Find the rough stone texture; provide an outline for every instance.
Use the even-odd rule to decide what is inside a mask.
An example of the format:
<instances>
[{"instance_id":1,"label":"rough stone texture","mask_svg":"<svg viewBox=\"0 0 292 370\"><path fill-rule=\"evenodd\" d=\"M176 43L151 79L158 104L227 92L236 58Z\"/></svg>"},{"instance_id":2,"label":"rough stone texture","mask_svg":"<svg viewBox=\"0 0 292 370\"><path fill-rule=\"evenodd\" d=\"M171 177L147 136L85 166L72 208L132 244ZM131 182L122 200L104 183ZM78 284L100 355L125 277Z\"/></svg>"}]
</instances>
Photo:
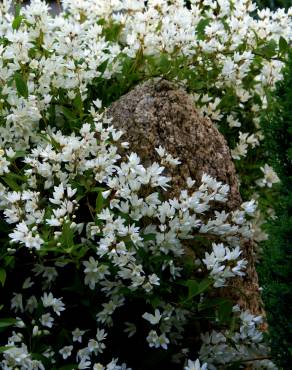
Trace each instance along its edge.
<instances>
[{"instance_id":1,"label":"rough stone texture","mask_svg":"<svg viewBox=\"0 0 292 370\"><path fill-rule=\"evenodd\" d=\"M243 251L242 256L244 258L248 261L247 269L245 270L246 274L243 278L238 278L230 280L230 285L234 290L231 291L230 288L225 288L225 293L233 296L237 301L240 306L245 309L249 309L253 314L265 316L264 307L259 288L258 276L256 271L255 262L254 242L246 242L242 243L241 247ZM264 323L260 326L263 331L267 331L267 325L268 324Z\"/></svg>"},{"instance_id":2,"label":"rough stone texture","mask_svg":"<svg viewBox=\"0 0 292 370\"><path fill-rule=\"evenodd\" d=\"M183 163L169 171L172 178L172 190L167 195L172 196L177 195L181 189L186 187L185 183L186 177L191 177L200 184L202 173L205 172L230 186L230 195L229 202L223 207L227 212L238 207L241 201L235 169L226 140L219 132L210 119L202 117L195 108L192 101L186 92L166 80L156 79L139 85L111 105L108 110L107 116L112 117L114 126L124 131L123 138L129 142L131 150L139 155L144 165L160 159L154 148L161 145L174 157L178 157ZM259 291L257 275L254 264L253 243L243 245L243 255L249 263L245 279L234 279L232 283L233 289L227 288L221 292L235 298L242 307L249 309L256 314L263 314Z\"/></svg>"},{"instance_id":3,"label":"rough stone texture","mask_svg":"<svg viewBox=\"0 0 292 370\"><path fill-rule=\"evenodd\" d=\"M187 93L165 80L148 81L136 87L111 105L107 115L113 117L113 124L125 132L124 138L131 144L131 151L138 153L144 164L159 160L159 156L153 148L161 146L174 157L178 157L182 162L180 166L169 171L172 178L173 191L171 196L185 186L186 177L191 177L199 183L204 172L229 185L231 190L228 208L233 209L237 207L241 200L234 166L226 141L209 119L200 116Z\"/></svg>"}]
</instances>

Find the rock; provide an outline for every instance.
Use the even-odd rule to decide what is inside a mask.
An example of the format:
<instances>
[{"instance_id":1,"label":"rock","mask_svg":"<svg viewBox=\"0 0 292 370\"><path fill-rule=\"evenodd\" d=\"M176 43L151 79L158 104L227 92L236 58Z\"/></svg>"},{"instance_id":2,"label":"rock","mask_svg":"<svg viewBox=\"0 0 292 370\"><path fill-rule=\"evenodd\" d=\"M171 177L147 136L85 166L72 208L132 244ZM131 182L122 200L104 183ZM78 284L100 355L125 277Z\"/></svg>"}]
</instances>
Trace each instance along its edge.
<instances>
[{"instance_id":1,"label":"rock","mask_svg":"<svg viewBox=\"0 0 292 370\"><path fill-rule=\"evenodd\" d=\"M145 166L155 161L159 161L159 156L155 149L160 146L164 147L172 156L180 159L181 164L169 170L169 174L172 178L172 190L167 192L167 196L172 197L178 195L181 189L186 187L187 176L195 179L197 183L201 184L201 177L204 172L230 186L230 195L228 203L223 205L226 211L234 210L240 205L241 201L235 167L232 160L229 148L225 139L215 126L210 119L201 116L187 93L170 82L162 79L154 79L139 85L112 104L105 115L113 118L112 124L124 132L123 138L130 143L130 150L138 154ZM249 264L245 278L235 279L231 284L232 288L224 288L221 293L226 294L237 301L242 307L256 314L263 313L254 261L253 242L247 243L242 242L243 257L247 259ZM190 252L186 245L186 253Z\"/></svg>"},{"instance_id":2,"label":"rock","mask_svg":"<svg viewBox=\"0 0 292 370\"><path fill-rule=\"evenodd\" d=\"M241 202L235 170L227 143L223 136L212 123L210 119L201 116L194 106L192 101L186 92L165 80L157 79L139 85L111 105L107 113L108 116L113 117L113 125L122 130L126 134L122 137L130 143L131 150L139 155L145 165L154 161L158 161L159 157L154 148L161 146L174 157L181 160L181 165L168 172L172 177L172 190L169 194L170 196L177 195L181 189L186 187L186 177L192 177L199 185L203 171L230 186L230 198L227 205L228 211L236 208Z\"/></svg>"}]
</instances>

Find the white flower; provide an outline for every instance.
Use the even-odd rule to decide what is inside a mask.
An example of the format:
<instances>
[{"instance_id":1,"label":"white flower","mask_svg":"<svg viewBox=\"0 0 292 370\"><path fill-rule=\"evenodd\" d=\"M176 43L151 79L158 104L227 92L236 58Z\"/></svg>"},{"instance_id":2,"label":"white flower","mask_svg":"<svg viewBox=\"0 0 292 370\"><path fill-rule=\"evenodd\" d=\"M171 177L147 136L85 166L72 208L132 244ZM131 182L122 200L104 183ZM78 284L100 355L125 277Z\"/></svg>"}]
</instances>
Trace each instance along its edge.
<instances>
[{"instance_id":1,"label":"white flower","mask_svg":"<svg viewBox=\"0 0 292 370\"><path fill-rule=\"evenodd\" d=\"M19 311L23 312L24 311L23 306L23 297L21 293L13 293L14 297L11 300L11 309L14 309L15 312Z\"/></svg>"},{"instance_id":2,"label":"white flower","mask_svg":"<svg viewBox=\"0 0 292 370\"><path fill-rule=\"evenodd\" d=\"M43 267L43 277L46 278L47 278L47 282L49 283L55 280L58 275L57 270L56 271L55 267L49 266L45 267Z\"/></svg>"},{"instance_id":3,"label":"white flower","mask_svg":"<svg viewBox=\"0 0 292 370\"><path fill-rule=\"evenodd\" d=\"M51 315L50 313L46 313L41 316L40 321L42 325L47 327L52 328L54 320L54 319Z\"/></svg>"},{"instance_id":4,"label":"white flower","mask_svg":"<svg viewBox=\"0 0 292 370\"><path fill-rule=\"evenodd\" d=\"M54 187L53 198L51 198L49 199L51 203L58 205L62 203L61 202L64 196L64 187L62 182L59 186L56 186Z\"/></svg>"},{"instance_id":5,"label":"white flower","mask_svg":"<svg viewBox=\"0 0 292 370\"><path fill-rule=\"evenodd\" d=\"M53 301L52 307L55 313L59 316L60 316L60 313L65 310L65 306L61 299L62 298L54 298L54 303Z\"/></svg>"},{"instance_id":6,"label":"white flower","mask_svg":"<svg viewBox=\"0 0 292 370\"><path fill-rule=\"evenodd\" d=\"M9 172L9 168L10 162L6 160L6 158L1 155L1 151L3 152L2 148L1 150L0 148L0 175L4 175L2 174L7 173Z\"/></svg>"},{"instance_id":7,"label":"white flower","mask_svg":"<svg viewBox=\"0 0 292 370\"><path fill-rule=\"evenodd\" d=\"M194 185L196 181L189 177L188 177L186 182L187 184L187 186L188 188L192 188Z\"/></svg>"},{"instance_id":8,"label":"white flower","mask_svg":"<svg viewBox=\"0 0 292 370\"><path fill-rule=\"evenodd\" d=\"M155 150L158 154L160 157L164 157L166 153L165 149L161 146L157 147L159 148L155 148Z\"/></svg>"},{"instance_id":9,"label":"white flower","mask_svg":"<svg viewBox=\"0 0 292 370\"><path fill-rule=\"evenodd\" d=\"M67 187L66 189L68 198L72 198L75 194L77 191L77 189L72 189L71 186L67 186Z\"/></svg>"},{"instance_id":10,"label":"white flower","mask_svg":"<svg viewBox=\"0 0 292 370\"><path fill-rule=\"evenodd\" d=\"M85 275L85 284L88 285L89 285L90 289L94 289L95 286L99 279L98 265L98 261L96 261L93 257L89 257L89 261L84 261L83 264L85 267L84 271Z\"/></svg>"},{"instance_id":11,"label":"white flower","mask_svg":"<svg viewBox=\"0 0 292 370\"><path fill-rule=\"evenodd\" d=\"M12 363L20 364L24 364L28 362L30 362L30 354L28 353L27 346L23 343L21 343L21 347L12 346L8 346L7 350L4 351L5 356L7 356L10 361L14 361Z\"/></svg>"},{"instance_id":12,"label":"white flower","mask_svg":"<svg viewBox=\"0 0 292 370\"><path fill-rule=\"evenodd\" d=\"M277 183L281 181L275 172L272 167L271 167L267 164L265 164L265 166L260 168L264 175L264 178L256 181L258 182L255 183L261 187L267 186L267 187L271 188L274 183Z\"/></svg>"},{"instance_id":13,"label":"white flower","mask_svg":"<svg viewBox=\"0 0 292 370\"><path fill-rule=\"evenodd\" d=\"M97 329L96 340L94 339L90 339L88 343L88 349L90 352L94 352L95 354L102 353L103 351L106 347L104 343L102 342L106 339L107 335L103 329Z\"/></svg>"},{"instance_id":14,"label":"white flower","mask_svg":"<svg viewBox=\"0 0 292 370\"><path fill-rule=\"evenodd\" d=\"M257 207L256 201L253 198L251 201L242 203L241 206L241 207L248 215L252 215L254 214Z\"/></svg>"},{"instance_id":15,"label":"white flower","mask_svg":"<svg viewBox=\"0 0 292 370\"><path fill-rule=\"evenodd\" d=\"M197 359L194 363L192 360L188 360L187 365L184 369L185 370L207 370L207 365L206 363L201 365L199 359Z\"/></svg>"},{"instance_id":16,"label":"white flower","mask_svg":"<svg viewBox=\"0 0 292 370\"><path fill-rule=\"evenodd\" d=\"M137 329L135 324L130 322L125 322L126 328L124 330L125 333L128 333L128 336L129 338L136 334Z\"/></svg>"},{"instance_id":17,"label":"white flower","mask_svg":"<svg viewBox=\"0 0 292 370\"><path fill-rule=\"evenodd\" d=\"M156 274L152 274L148 276L149 282L151 285L155 285L159 286L160 284L160 279Z\"/></svg>"},{"instance_id":18,"label":"white flower","mask_svg":"<svg viewBox=\"0 0 292 370\"><path fill-rule=\"evenodd\" d=\"M156 331L152 330L151 330L148 335L146 339L148 341L149 345L149 347L152 347L157 348L162 347L163 349L167 349L170 341L169 340L163 332L159 337Z\"/></svg>"},{"instance_id":19,"label":"white flower","mask_svg":"<svg viewBox=\"0 0 292 370\"><path fill-rule=\"evenodd\" d=\"M46 291L41 299L44 307L48 307L53 305L54 301L54 298L52 293L51 292L48 294L47 295Z\"/></svg>"},{"instance_id":20,"label":"white flower","mask_svg":"<svg viewBox=\"0 0 292 370\"><path fill-rule=\"evenodd\" d=\"M148 321L153 325L154 325L158 324L161 319L162 315L160 313L159 309L155 309L155 311L154 315L153 315L149 313L145 313L141 316L146 320Z\"/></svg>"},{"instance_id":21,"label":"white flower","mask_svg":"<svg viewBox=\"0 0 292 370\"><path fill-rule=\"evenodd\" d=\"M227 121L229 125L229 127L241 127L241 124L238 119L236 119L231 115L230 114L227 118Z\"/></svg>"},{"instance_id":22,"label":"white flower","mask_svg":"<svg viewBox=\"0 0 292 370\"><path fill-rule=\"evenodd\" d=\"M51 292L48 294L45 292L42 298L43 306L46 307L52 307L55 313L59 316L60 316L60 313L65 310L64 304L61 299L62 298L54 298Z\"/></svg>"},{"instance_id":23,"label":"white flower","mask_svg":"<svg viewBox=\"0 0 292 370\"><path fill-rule=\"evenodd\" d=\"M59 350L59 352L62 356L64 360L71 356L72 350L73 350L73 346L71 344L70 346L66 346Z\"/></svg>"},{"instance_id":24,"label":"white flower","mask_svg":"<svg viewBox=\"0 0 292 370\"><path fill-rule=\"evenodd\" d=\"M38 304L38 302L35 296L34 295L29 298L28 298L25 309L29 312L31 313L37 308Z\"/></svg>"},{"instance_id":25,"label":"white flower","mask_svg":"<svg viewBox=\"0 0 292 370\"><path fill-rule=\"evenodd\" d=\"M106 369L102 364L98 363L97 363L95 364L94 365L93 370L105 370Z\"/></svg>"},{"instance_id":26,"label":"white flower","mask_svg":"<svg viewBox=\"0 0 292 370\"><path fill-rule=\"evenodd\" d=\"M242 252L239 247L235 247L232 251L221 243L219 244L213 243L212 246L213 251L210 254L206 251L203 261L207 268L210 272L210 276L214 279L214 287L221 287L225 285L226 279L237 276L242 276L245 274L242 270L246 269L247 261L245 260L238 260ZM231 267L229 266L231 262Z\"/></svg>"},{"instance_id":27,"label":"white flower","mask_svg":"<svg viewBox=\"0 0 292 370\"><path fill-rule=\"evenodd\" d=\"M41 331L40 333L39 327L35 325L33 328L32 335L34 337L40 335Z\"/></svg>"},{"instance_id":28,"label":"white flower","mask_svg":"<svg viewBox=\"0 0 292 370\"><path fill-rule=\"evenodd\" d=\"M34 282L30 280L32 279L29 277L26 279L25 280L22 286L23 289L27 289L33 286L34 284Z\"/></svg>"},{"instance_id":29,"label":"white flower","mask_svg":"<svg viewBox=\"0 0 292 370\"><path fill-rule=\"evenodd\" d=\"M149 343L149 347L156 347L158 348L159 346L158 341L158 337L159 339L157 332L155 330L151 330L146 338L147 342Z\"/></svg>"},{"instance_id":30,"label":"white flower","mask_svg":"<svg viewBox=\"0 0 292 370\"><path fill-rule=\"evenodd\" d=\"M158 342L159 346L166 350L168 348L168 344L171 342L169 340L164 333L160 335L158 339Z\"/></svg>"},{"instance_id":31,"label":"white flower","mask_svg":"<svg viewBox=\"0 0 292 370\"><path fill-rule=\"evenodd\" d=\"M7 157L11 158L12 159L16 154L16 153L11 147L7 149L6 148L6 153Z\"/></svg>"},{"instance_id":32,"label":"white flower","mask_svg":"<svg viewBox=\"0 0 292 370\"><path fill-rule=\"evenodd\" d=\"M73 338L74 343L76 341L80 343L82 342L82 336L83 336L85 332L84 330L79 330L81 329L77 328L72 332Z\"/></svg>"},{"instance_id":33,"label":"white flower","mask_svg":"<svg viewBox=\"0 0 292 370\"><path fill-rule=\"evenodd\" d=\"M17 224L15 229L14 232L10 233L9 236L11 238L11 242L14 243L18 242L25 245L27 248L31 248L40 249L42 244L44 243L44 242L36 232L34 236L33 233L28 227L24 221L20 222L22 223Z\"/></svg>"},{"instance_id":34,"label":"white flower","mask_svg":"<svg viewBox=\"0 0 292 370\"><path fill-rule=\"evenodd\" d=\"M168 164L171 166L175 166L181 163L178 158L174 158L171 154L167 153L165 149L161 146L157 147L159 148L155 148L155 150L162 159L161 163L164 164Z\"/></svg>"},{"instance_id":35,"label":"white flower","mask_svg":"<svg viewBox=\"0 0 292 370\"><path fill-rule=\"evenodd\" d=\"M96 99L96 100L92 102L99 110L102 106L102 101L98 99Z\"/></svg>"},{"instance_id":36,"label":"white flower","mask_svg":"<svg viewBox=\"0 0 292 370\"><path fill-rule=\"evenodd\" d=\"M81 360L78 365L78 369L86 369L90 368L91 364L91 361L89 361L85 359L83 360Z\"/></svg>"}]
</instances>

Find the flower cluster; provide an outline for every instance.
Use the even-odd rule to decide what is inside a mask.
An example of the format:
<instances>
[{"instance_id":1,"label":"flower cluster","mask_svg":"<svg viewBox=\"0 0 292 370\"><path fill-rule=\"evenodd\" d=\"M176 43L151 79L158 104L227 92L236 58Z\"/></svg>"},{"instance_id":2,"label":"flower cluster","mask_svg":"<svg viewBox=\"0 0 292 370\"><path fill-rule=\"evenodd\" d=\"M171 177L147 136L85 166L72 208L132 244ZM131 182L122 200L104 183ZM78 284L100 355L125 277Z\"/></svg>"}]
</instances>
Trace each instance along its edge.
<instances>
[{"instance_id":1,"label":"flower cluster","mask_svg":"<svg viewBox=\"0 0 292 370\"><path fill-rule=\"evenodd\" d=\"M236 318L239 322L239 330L234 332L218 332L214 330L210 333L206 333L202 335L203 344L200 350L200 358L208 362L210 369L216 369L218 365L223 365L240 359L246 363L251 365L256 369L278 369L270 360L254 361L255 356L260 353L262 357L267 356L267 348L261 343L262 341L263 333L256 328L262 321L262 317L253 315L248 311L240 312L239 307L234 305L233 311L238 313Z\"/></svg>"},{"instance_id":2,"label":"flower cluster","mask_svg":"<svg viewBox=\"0 0 292 370\"><path fill-rule=\"evenodd\" d=\"M58 328L58 318L70 309L70 296L68 308L65 299L53 297L65 270L80 265L82 278L78 282L93 291L92 302L98 297L99 303L93 308L97 333L93 337L92 330L77 323L70 340L65 336L60 348L51 347L41 354L54 363L76 356L78 369L89 368L107 349L106 343L108 334L115 326L115 315L142 294L150 300L160 297L153 314L141 311L141 317L149 323L144 337L150 348L178 348L183 342L184 327L193 315L190 307L182 302L181 308L169 302L163 293L171 280L175 286L168 291L173 295L172 291L185 274L182 259L186 252L187 242L199 236L208 243L210 236L215 240L211 252L205 252L205 258L199 257L205 251L199 245L191 247L197 258L193 263L194 273L204 271L208 277L200 291L208 296L208 290L224 286L227 279L244 275L246 261L240 258L242 241L253 237L249 219L256 209L254 201L242 203L241 209L229 213L214 210L213 203L225 203L228 198L229 187L204 174L200 186L189 179L189 188L181 191L179 197L172 199L163 199L172 180L163 175L164 167L157 163L144 167L135 153L129 154L125 160L121 160L115 140L120 140L121 134L91 108L91 123L84 123L78 133L67 135L53 129L40 135L37 145L22 157L7 157L9 169L22 162L18 175L22 183L20 189L11 191L9 183L1 186L2 199L1 204L5 221L10 225L9 240L9 253L16 258L22 252L33 266L28 272L22 292L15 292L11 300L11 309L20 316L24 327L31 331L31 340L52 337ZM17 353L22 349L28 362L32 359L22 332L16 332L21 339L17 348ZM7 369L14 368L10 363L14 353L10 348L11 338L4 353L4 365ZM135 336L138 328L129 316L128 321L128 336ZM31 261L26 251L37 251L36 261ZM205 302L202 295L198 303ZM40 368L46 365L36 362ZM28 319L34 313L34 320ZM33 365L23 365L31 369Z\"/></svg>"}]
</instances>

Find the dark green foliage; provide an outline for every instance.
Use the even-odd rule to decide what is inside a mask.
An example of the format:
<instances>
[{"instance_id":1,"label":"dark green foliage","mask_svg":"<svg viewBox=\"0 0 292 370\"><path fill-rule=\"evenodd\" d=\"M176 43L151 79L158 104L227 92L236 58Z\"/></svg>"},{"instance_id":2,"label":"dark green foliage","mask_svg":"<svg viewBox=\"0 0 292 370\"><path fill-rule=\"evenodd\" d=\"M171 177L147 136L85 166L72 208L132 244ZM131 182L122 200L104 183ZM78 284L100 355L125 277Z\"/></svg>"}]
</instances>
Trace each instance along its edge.
<instances>
[{"instance_id":1,"label":"dark green foliage","mask_svg":"<svg viewBox=\"0 0 292 370\"><path fill-rule=\"evenodd\" d=\"M276 212L276 218L270 220L267 226L267 231L269 235L269 240L264 243L263 250L263 259L260 264L259 269L264 300L268 318L272 351L278 364L285 369L290 369L292 361L292 51L290 51L289 59L284 74L284 80L279 84L276 92L278 101L272 112L271 111L263 121L263 127L266 137L266 148L269 153L271 163L281 179L281 184L279 187L279 196L277 204L273 205Z\"/></svg>"},{"instance_id":2,"label":"dark green foliage","mask_svg":"<svg viewBox=\"0 0 292 370\"><path fill-rule=\"evenodd\" d=\"M283 8L287 9L292 6L292 0L254 0L257 4L260 9L266 8L270 8L271 10L275 10L279 8ZM186 0L186 6L188 7L192 6L191 5L190 1Z\"/></svg>"},{"instance_id":3,"label":"dark green foliage","mask_svg":"<svg viewBox=\"0 0 292 370\"><path fill-rule=\"evenodd\" d=\"M292 6L292 1L290 0L258 0L256 1L260 9L261 8L270 8L271 10L275 10L279 8L283 8L287 9Z\"/></svg>"}]
</instances>

